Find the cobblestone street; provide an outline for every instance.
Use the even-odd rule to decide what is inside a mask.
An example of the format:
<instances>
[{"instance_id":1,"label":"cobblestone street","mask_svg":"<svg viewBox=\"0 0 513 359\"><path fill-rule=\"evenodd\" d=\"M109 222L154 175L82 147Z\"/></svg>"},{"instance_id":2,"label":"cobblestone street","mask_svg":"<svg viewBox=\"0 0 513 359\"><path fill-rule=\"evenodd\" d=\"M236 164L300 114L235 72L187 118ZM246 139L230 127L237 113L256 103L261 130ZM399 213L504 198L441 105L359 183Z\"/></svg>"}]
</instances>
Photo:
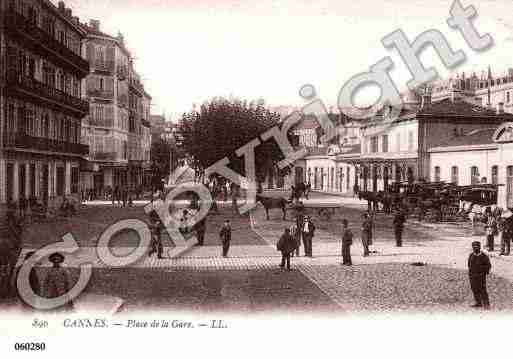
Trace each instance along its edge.
<instances>
[{"instance_id":1,"label":"cobblestone street","mask_svg":"<svg viewBox=\"0 0 513 359\"><path fill-rule=\"evenodd\" d=\"M205 246L192 248L179 258L158 260L154 257L146 257L125 269L108 268L97 258L95 245L97 238L108 225L120 219L129 218L146 219L142 203L133 208L114 208L107 204L88 205L75 218L28 226L24 243L26 251L58 240L60 235L71 232L82 248L77 254L67 257L65 264L76 274L79 263L92 262L94 273L85 293L118 297L124 301L123 310L153 309L250 312L255 313L272 310L349 312L386 310L397 311L469 312L472 299L466 272L466 263L471 241L476 238L468 237L468 224L426 224L410 221L405 232L405 246L399 249L394 246L389 217L379 214L376 218L375 254L364 259L359 238L362 211L367 207L350 199L314 194L309 203L336 202L344 205L338 215L329 222L313 217L317 227L313 248L314 258L292 258L293 272L282 271L278 266L281 256L276 250L276 243L284 228L292 224L291 215L285 223L278 215L279 211L271 212L271 220L267 221L262 207L258 206L249 216L234 216L230 204L222 205L220 214L209 217ZM511 310L513 305L513 274L510 257L499 257L492 255L493 274L489 279L489 290L494 310ZM352 250L354 267L341 267L340 220L343 216L350 221L355 238ZM127 255L139 240L134 233L125 231L117 234L111 243L113 254ZM234 228L229 258L222 258L218 233L224 219L230 219ZM38 273L42 279L49 263L43 263ZM419 267L410 265L417 262L427 264ZM167 238L165 244L168 249L171 242Z\"/></svg>"}]
</instances>

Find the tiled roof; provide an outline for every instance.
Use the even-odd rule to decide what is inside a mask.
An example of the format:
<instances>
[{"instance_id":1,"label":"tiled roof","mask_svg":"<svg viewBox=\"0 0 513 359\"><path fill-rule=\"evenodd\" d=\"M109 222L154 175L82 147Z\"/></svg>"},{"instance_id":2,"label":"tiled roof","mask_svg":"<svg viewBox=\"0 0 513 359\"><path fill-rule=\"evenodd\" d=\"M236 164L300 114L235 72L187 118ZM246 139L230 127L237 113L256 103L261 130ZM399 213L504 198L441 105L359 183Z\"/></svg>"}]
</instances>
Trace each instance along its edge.
<instances>
[{"instance_id":1,"label":"tiled roof","mask_svg":"<svg viewBox=\"0 0 513 359\"><path fill-rule=\"evenodd\" d=\"M472 131L466 134L454 137L449 140L442 143L436 146L437 148L444 147L468 146L483 145L494 144L493 135L497 128L486 128Z\"/></svg>"}]
</instances>

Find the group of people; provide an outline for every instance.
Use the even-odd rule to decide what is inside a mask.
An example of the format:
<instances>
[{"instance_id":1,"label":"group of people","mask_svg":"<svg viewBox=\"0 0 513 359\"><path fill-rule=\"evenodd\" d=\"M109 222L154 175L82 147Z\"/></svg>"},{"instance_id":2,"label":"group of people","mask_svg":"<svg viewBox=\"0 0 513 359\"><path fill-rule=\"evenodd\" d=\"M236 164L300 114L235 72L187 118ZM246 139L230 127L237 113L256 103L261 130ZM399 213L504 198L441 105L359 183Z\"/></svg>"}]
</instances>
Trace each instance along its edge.
<instances>
[{"instance_id":1,"label":"group of people","mask_svg":"<svg viewBox=\"0 0 513 359\"><path fill-rule=\"evenodd\" d=\"M290 227L285 229L283 234L277 244L277 250L282 253L282 261L280 266L290 268L290 258L296 256L300 255L301 242L304 247L304 252L306 257L313 257L312 245L316 227L309 216L305 216L300 210L296 217L295 224ZM367 257L372 253L371 248L373 244L374 220L374 216L373 212L367 212L362 214L361 239L363 250L363 256ZM342 219L342 249L343 265L352 265L351 254L350 248L353 243L353 234L349 227L349 223L346 219ZM397 210L394 216L393 225L396 244L397 248L403 246L402 236L406 220L406 216L403 211Z\"/></svg>"},{"instance_id":2,"label":"group of people","mask_svg":"<svg viewBox=\"0 0 513 359\"><path fill-rule=\"evenodd\" d=\"M501 248L500 255L509 256L510 254L511 242L513 238L513 215L505 216L503 212L498 208L492 211L490 207L487 207L483 217L484 226L486 234L485 241L485 246L489 252L493 252L495 249L495 238L498 236Z\"/></svg>"}]
</instances>

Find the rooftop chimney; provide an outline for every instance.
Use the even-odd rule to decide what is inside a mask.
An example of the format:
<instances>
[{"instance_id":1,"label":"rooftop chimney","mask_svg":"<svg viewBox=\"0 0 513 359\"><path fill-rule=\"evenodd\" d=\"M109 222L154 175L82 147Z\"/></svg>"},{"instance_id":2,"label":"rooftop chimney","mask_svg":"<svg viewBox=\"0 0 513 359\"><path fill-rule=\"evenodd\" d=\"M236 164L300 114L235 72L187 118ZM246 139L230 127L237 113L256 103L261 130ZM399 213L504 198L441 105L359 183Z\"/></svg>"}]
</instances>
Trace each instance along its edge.
<instances>
[{"instance_id":1,"label":"rooftop chimney","mask_svg":"<svg viewBox=\"0 0 513 359\"><path fill-rule=\"evenodd\" d=\"M58 9L62 12L66 11L65 10L65 5L64 1L59 1L58 4Z\"/></svg>"},{"instance_id":2,"label":"rooftop chimney","mask_svg":"<svg viewBox=\"0 0 513 359\"><path fill-rule=\"evenodd\" d=\"M499 102L497 106L497 114L504 114L504 104L503 102Z\"/></svg>"},{"instance_id":3,"label":"rooftop chimney","mask_svg":"<svg viewBox=\"0 0 513 359\"><path fill-rule=\"evenodd\" d=\"M95 20L91 19L89 23L89 28L90 26L93 30L100 31L100 22L99 20Z\"/></svg>"}]
</instances>

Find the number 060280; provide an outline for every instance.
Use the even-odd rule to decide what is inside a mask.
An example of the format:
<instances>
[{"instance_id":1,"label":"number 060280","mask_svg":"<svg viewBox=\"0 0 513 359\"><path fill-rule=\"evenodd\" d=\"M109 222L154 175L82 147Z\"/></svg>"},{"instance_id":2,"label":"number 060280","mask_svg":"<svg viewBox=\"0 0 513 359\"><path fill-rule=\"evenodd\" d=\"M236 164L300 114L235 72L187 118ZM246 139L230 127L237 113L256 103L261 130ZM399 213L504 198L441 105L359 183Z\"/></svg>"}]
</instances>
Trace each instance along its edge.
<instances>
[{"instance_id":1,"label":"number 060280","mask_svg":"<svg viewBox=\"0 0 513 359\"><path fill-rule=\"evenodd\" d=\"M47 348L46 347L45 343L15 343L14 348L17 351L43 351Z\"/></svg>"}]
</instances>

